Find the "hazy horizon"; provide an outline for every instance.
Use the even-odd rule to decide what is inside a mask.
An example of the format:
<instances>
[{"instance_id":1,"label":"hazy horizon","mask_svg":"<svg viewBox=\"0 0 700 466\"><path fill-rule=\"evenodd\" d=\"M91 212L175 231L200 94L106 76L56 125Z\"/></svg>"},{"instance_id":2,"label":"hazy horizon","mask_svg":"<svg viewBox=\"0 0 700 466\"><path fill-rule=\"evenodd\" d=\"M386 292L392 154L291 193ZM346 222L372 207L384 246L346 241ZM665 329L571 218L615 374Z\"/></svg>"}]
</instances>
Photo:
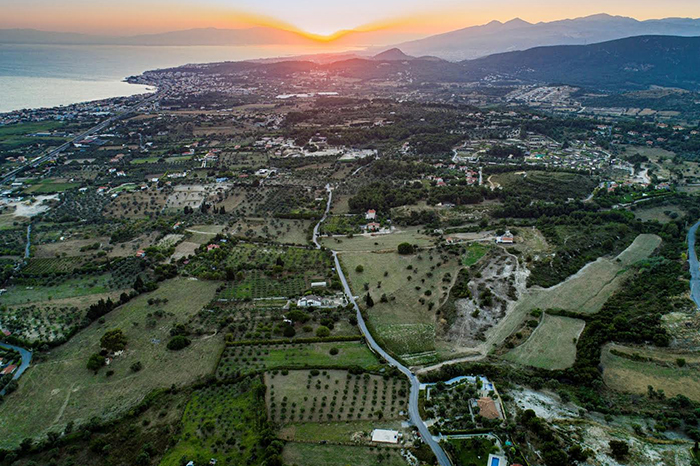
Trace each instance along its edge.
<instances>
[{"instance_id":1,"label":"hazy horizon","mask_svg":"<svg viewBox=\"0 0 700 466\"><path fill-rule=\"evenodd\" d=\"M102 0L85 4L78 0L70 0L56 4L47 0L32 0L7 6L0 21L0 29L33 29L50 32L64 32L117 37L171 32L205 28L240 29L262 26L295 33L318 42L337 42L349 33L363 33L384 44L428 36L496 21L505 22L517 18L531 23L548 22L603 14L628 17L640 20L671 18L700 18L700 3L683 0L671 0L661 5L651 0L606 2L596 0L584 4L546 0L525 3L514 0L499 0L487 6L473 2L460 2L453 0L436 0L428 9L418 0L385 0L377 1L359 0L350 4L315 0L308 0L300 4L290 5L280 0L269 1L262 5L248 0L237 1L234 7L220 0L206 0L197 4L183 0L165 3L160 0L126 1L116 5ZM77 9L81 10L79 17L73 13Z\"/></svg>"}]
</instances>

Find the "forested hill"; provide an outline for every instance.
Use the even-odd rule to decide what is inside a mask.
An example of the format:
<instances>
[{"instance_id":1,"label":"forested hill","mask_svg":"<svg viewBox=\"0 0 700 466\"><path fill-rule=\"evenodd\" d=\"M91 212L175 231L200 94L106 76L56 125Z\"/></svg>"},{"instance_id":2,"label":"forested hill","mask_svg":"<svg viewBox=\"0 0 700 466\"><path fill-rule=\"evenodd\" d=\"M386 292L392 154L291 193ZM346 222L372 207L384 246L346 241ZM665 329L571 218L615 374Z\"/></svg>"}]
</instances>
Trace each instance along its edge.
<instances>
[{"instance_id":1,"label":"forested hill","mask_svg":"<svg viewBox=\"0 0 700 466\"><path fill-rule=\"evenodd\" d=\"M475 60L460 62L473 74L502 74L528 81L557 82L588 87L612 89L627 89L654 85L695 89L700 88L700 37L652 36L640 36L588 45L538 47L523 51L502 53Z\"/></svg>"},{"instance_id":2,"label":"forested hill","mask_svg":"<svg viewBox=\"0 0 700 466\"><path fill-rule=\"evenodd\" d=\"M610 91L638 90L654 85L664 87L675 87L693 90L700 90L700 37L654 36L641 36L588 45L558 46L539 47L523 51L502 53L474 60L452 62L432 57L412 58L397 49L368 59L358 57L322 64L310 61L250 62L230 62L206 65L190 65L178 68L177 71L223 74L232 76L249 74L272 77L286 77L318 71L354 79L398 81L414 85L441 82L474 82L486 80L490 83L565 84Z\"/></svg>"}]
</instances>

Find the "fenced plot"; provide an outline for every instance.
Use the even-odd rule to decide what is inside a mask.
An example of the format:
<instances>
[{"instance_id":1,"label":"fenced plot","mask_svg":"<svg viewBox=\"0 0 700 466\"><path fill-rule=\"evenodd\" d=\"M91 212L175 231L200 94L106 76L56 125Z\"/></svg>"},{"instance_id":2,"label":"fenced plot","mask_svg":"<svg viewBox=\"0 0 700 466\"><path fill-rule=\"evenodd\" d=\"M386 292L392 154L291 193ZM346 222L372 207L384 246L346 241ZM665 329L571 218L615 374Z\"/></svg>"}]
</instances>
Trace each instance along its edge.
<instances>
[{"instance_id":1,"label":"fenced plot","mask_svg":"<svg viewBox=\"0 0 700 466\"><path fill-rule=\"evenodd\" d=\"M375 369L381 366L379 361L362 340L361 341L331 342L236 346L228 346L223 353L217 369L217 377L223 379L233 378L253 372L278 368L314 368L359 367L366 369ZM337 354L331 354L331 348L337 348Z\"/></svg>"},{"instance_id":2,"label":"fenced plot","mask_svg":"<svg viewBox=\"0 0 700 466\"><path fill-rule=\"evenodd\" d=\"M567 317L545 314L542 321L527 341L507 354L506 358L523 365L538 367L553 370L561 370L572 366L576 357L576 343L585 326L585 321Z\"/></svg>"}]
</instances>

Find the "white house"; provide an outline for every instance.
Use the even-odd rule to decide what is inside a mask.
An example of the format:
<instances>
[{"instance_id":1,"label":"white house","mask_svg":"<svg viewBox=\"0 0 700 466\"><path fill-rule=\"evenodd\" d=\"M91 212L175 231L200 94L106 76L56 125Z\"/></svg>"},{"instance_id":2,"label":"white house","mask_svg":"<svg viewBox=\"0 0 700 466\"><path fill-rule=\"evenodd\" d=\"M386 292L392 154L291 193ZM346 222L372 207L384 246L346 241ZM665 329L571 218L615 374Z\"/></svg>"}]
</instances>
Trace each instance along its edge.
<instances>
[{"instance_id":1,"label":"white house","mask_svg":"<svg viewBox=\"0 0 700 466\"><path fill-rule=\"evenodd\" d=\"M365 217L366 220L372 220L376 219L376 210L372 209L371 209L366 212Z\"/></svg>"},{"instance_id":2,"label":"white house","mask_svg":"<svg viewBox=\"0 0 700 466\"><path fill-rule=\"evenodd\" d=\"M399 432L394 430L378 429L372 430L372 442L383 443L397 444L399 441Z\"/></svg>"}]
</instances>

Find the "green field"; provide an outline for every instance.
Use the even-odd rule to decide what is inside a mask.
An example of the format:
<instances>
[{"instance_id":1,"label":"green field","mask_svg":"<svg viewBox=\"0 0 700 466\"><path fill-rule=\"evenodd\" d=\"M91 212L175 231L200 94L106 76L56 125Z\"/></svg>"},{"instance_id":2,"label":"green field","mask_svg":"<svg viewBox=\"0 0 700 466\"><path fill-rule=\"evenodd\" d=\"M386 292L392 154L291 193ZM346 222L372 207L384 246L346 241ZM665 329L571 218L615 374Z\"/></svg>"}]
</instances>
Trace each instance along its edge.
<instances>
[{"instance_id":1,"label":"green field","mask_svg":"<svg viewBox=\"0 0 700 466\"><path fill-rule=\"evenodd\" d=\"M573 365L576 357L576 343L585 326L585 321L566 317L545 314L542 321L525 343L515 348L507 354L505 358L520 364L553 370L563 370Z\"/></svg>"},{"instance_id":2,"label":"green field","mask_svg":"<svg viewBox=\"0 0 700 466\"><path fill-rule=\"evenodd\" d=\"M279 280L267 277L261 271L250 271L245 274L245 278L241 281L234 282L219 294L219 298L235 300L240 300L260 298L283 297L293 297L300 296L307 288L306 281L303 276L296 276L285 278Z\"/></svg>"},{"instance_id":3,"label":"green field","mask_svg":"<svg viewBox=\"0 0 700 466\"><path fill-rule=\"evenodd\" d=\"M4 126L0 128L0 149L5 150L11 150L40 143L56 146L62 144L65 140L64 138L44 137L32 137L28 135L32 134L60 129L63 123L52 121L46 121L44 122L31 122Z\"/></svg>"},{"instance_id":4,"label":"green field","mask_svg":"<svg viewBox=\"0 0 700 466\"><path fill-rule=\"evenodd\" d=\"M407 466L406 462L397 449L383 448L373 448L358 446L324 445L296 443L287 443L282 454L286 464L300 466L322 466L331 465L354 466Z\"/></svg>"},{"instance_id":5,"label":"green field","mask_svg":"<svg viewBox=\"0 0 700 466\"><path fill-rule=\"evenodd\" d=\"M45 180L35 184L33 184L23 191L27 194L49 194L60 193L72 189L79 187L81 183L61 182L56 182L49 180Z\"/></svg>"},{"instance_id":6,"label":"green field","mask_svg":"<svg viewBox=\"0 0 700 466\"><path fill-rule=\"evenodd\" d=\"M2 304L11 305L15 305L56 300L75 297L106 293L113 290L110 284L110 274L105 274L92 277L69 279L58 285L52 286L11 286L8 290L2 297Z\"/></svg>"},{"instance_id":7,"label":"green field","mask_svg":"<svg viewBox=\"0 0 700 466\"><path fill-rule=\"evenodd\" d=\"M205 337L195 338L190 346L178 352L172 352L165 347L170 337L170 329L176 322L184 322L203 308L213 297L218 283L179 279L162 282L158 290L140 296L106 315L103 323L96 322L80 332L64 345L50 351L43 360L31 366L19 381L19 388L0 405L0 447L14 447L24 438L62 430L68 422L86 422L94 416L113 417L139 402L147 394L155 388L186 384L213 372L222 343L220 338ZM115 328L122 328L128 340L126 351L96 375L85 367L89 356L99 351L99 340L105 332ZM147 302L149 298L167 298L169 303L151 307ZM135 373L129 368L136 362L142 362L143 369ZM158 309L163 310L163 318L148 316ZM107 377L107 370L114 371L113 375Z\"/></svg>"},{"instance_id":8,"label":"green field","mask_svg":"<svg viewBox=\"0 0 700 466\"><path fill-rule=\"evenodd\" d=\"M277 368L281 368L336 367L350 367L355 366L367 369L376 369L380 367L379 361L363 341L350 341L348 342L329 342L305 344L283 344L227 347L222 356L217 371L217 377L222 378L230 378L238 375ZM329 350L334 347L339 349L338 355L331 355Z\"/></svg>"},{"instance_id":9,"label":"green field","mask_svg":"<svg viewBox=\"0 0 700 466\"><path fill-rule=\"evenodd\" d=\"M348 252L339 254L341 262L354 294L360 297L359 305L365 307L364 296L370 292L375 305L365 311L375 332L374 335L382 346L403 357L435 350L435 312L447 296L452 282L462 267L460 257L449 254L440 254L435 250L426 250L413 255L400 255L396 252ZM382 302L382 295L386 295L387 302ZM363 270L358 273L357 266L362 266Z\"/></svg>"},{"instance_id":10,"label":"green field","mask_svg":"<svg viewBox=\"0 0 700 466\"><path fill-rule=\"evenodd\" d=\"M177 443L167 451L160 463L161 466L181 466L189 461L194 461L196 465L206 465L213 458L221 464L260 464L253 460L260 455L259 434L258 430L265 417L264 401L260 395L262 385L258 379L248 379L236 385L213 385L194 392L184 411L179 435L176 439Z\"/></svg>"},{"instance_id":11,"label":"green field","mask_svg":"<svg viewBox=\"0 0 700 466\"><path fill-rule=\"evenodd\" d=\"M683 395L697 402L700 401L700 356L695 353L686 353L679 351L670 351L666 349L636 348L617 345L609 345L602 351L601 362L603 369L603 378L607 387L622 392L641 394L646 394L650 385L656 390L663 390L668 398L678 395ZM686 362L681 368L678 363L678 359L682 359Z\"/></svg>"},{"instance_id":12,"label":"green field","mask_svg":"<svg viewBox=\"0 0 700 466\"><path fill-rule=\"evenodd\" d=\"M356 235L351 238L331 238L325 237L321 238L321 243L328 248L338 251L370 251L395 250L400 243L406 242L423 247L431 246L435 240L431 237L418 233L418 228L414 227L410 227L391 234L375 235Z\"/></svg>"},{"instance_id":13,"label":"green field","mask_svg":"<svg viewBox=\"0 0 700 466\"><path fill-rule=\"evenodd\" d=\"M295 422L317 422L366 420L375 419L394 419L402 417L398 414L406 408L409 386L405 379L383 377L378 375L356 374L341 370L315 371L304 370L296 371L266 373L265 380L267 387L267 405L271 420L280 425Z\"/></svg>"},{"instance_id":14,"label":"green field","mask_svg":"<svg viewBox=\"0 0 700 466\"><path fill-rule=\"evenodd\" d=\"M466 251L462 259L462 264L465 266L470 266L476 263L488 252L489 248L488 246L483 244L484 243L473 242L466 247Z\"/></svg>"},{"instance_id":15,"label":"green field","mask_svg":"<svg viewBox=\"0 0 700 466\"><path fill-rule=\"evenodd\" d=\"M331 443L348 443L353 441L357 436L361 436L366 444L371 438L371 433L373 429L385 429L400 430L401 426L401 422L397 420L393 421L380 421L374 420L372 421L334 422L316 423L300 423L288 425L282 428L279 435L282 439L290 441L307 442L318 443L321 439Z\"/></svg>"}]
</instances>

